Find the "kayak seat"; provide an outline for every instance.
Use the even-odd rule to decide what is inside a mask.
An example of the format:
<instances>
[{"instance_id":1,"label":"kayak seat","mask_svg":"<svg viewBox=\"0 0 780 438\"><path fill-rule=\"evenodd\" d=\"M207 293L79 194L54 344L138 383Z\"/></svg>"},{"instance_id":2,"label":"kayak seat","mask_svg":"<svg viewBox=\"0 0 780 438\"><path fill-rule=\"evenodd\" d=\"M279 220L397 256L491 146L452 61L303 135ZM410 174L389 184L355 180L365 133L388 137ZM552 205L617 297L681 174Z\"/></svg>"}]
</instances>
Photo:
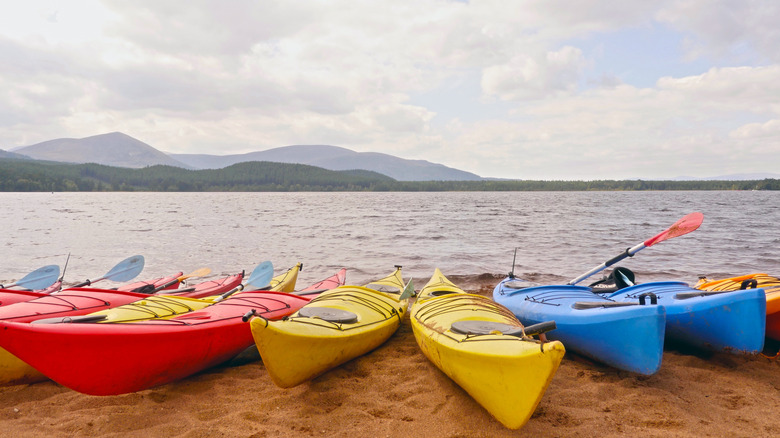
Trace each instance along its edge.
<instances>
[{"instance_id":1,"label":"kayak seat","mask_svg":"<svg viewBox=\"0 0 780 438\"><path fill-rule=\"evenodd\" d=\"M731 291L712 291L698 290L696 291L680 293L676 294L674 298L680 300L698 297L708 296L713 295L730 292Z\"/></svg>"},{"instance_id":2,"label":"kayak seat","mask_svg":"<svg viewBox=\"0 0 780 438\"><path fill-rule=\"evenodd\" d=\"M630 302L624 302L602 301L581 301L579 302L575 302L572 306L573 308L578 310L600 308L604 308L619 307L639 305L638 303Z\"/></svg>"},{"instance_id":3,"label":"kayak seat","mask_svg":"<svg viewBox=\"0 0 780 438\"><path fill-rule=\"evenodd\" d=\"M522 280L511 280L503 283L503 287L508 289L512 289L516 290L521 289L532 287L540 286L540 284L534 282Z\"/></svg>"},{"instance_id":4,"label":"kayak seat","mask_svg":"<svg viewBox=\"0 0 780 438\"><path fill-rule=\"evenodd\" d=\"M304 317L316 318L335 323L354 323L358 321L358 316L354 313L345 310L325 307L304 306L298 311L298 315Z\"/></svg>"},{"instance_id":5,"label":"kayak seat","mask_svg":"<svg viewBox=\"0 0 780 438\"><path fill-rule=\"evenodd\" d=\"M523 327L490 321L476 320L460 320L452 323L450 330L455 333L467 335L485 335L498 332L507 335L522 335L523 331Z\"/></svg>"},{"instance_id":6,"label":"kayak seat","mask_svg":"<svg viewBox=\"0 0 780 438\"><path fill-rule=\"evenodd\" d=\"M402 292L397 288L392 286L381 284L369 284L365 286L365 287L369 289L375 290L380 292L394 294L399 294Z\"/></svg>"},{"instance_id":7,"label":"kayak seat","mask_svg":"<svg viewBox=\"0 0 780 438\"><path fill-rule=\"evenodd\" d=\"M447 295L456 294L457 292L445 290L437 290L430 293L430 296L438 297L439 296L443 296Z\"/></svg>"}]
</instances>

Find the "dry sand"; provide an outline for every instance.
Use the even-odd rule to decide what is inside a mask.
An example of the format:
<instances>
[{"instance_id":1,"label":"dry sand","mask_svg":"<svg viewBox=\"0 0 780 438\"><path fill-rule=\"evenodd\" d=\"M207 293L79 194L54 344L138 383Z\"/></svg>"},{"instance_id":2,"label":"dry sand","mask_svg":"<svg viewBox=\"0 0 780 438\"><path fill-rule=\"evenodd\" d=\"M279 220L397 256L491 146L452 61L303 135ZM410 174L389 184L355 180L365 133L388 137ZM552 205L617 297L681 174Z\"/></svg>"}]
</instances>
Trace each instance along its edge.
<instances>
[{"instance_id":1,"label":"dry sand","mask_svg":"<svg viewBox=\"0 0 780 438\"><path fill-rule=\"evenodd\" d=\"M104 397L86 396L50 382L0 388L0 435L13 437L44 436L126 437L131 436L231 437L324 436L355 437L465 437L554 436L577 437L636 435L647 436L710 436L749 437L777 436L780 428L780 360L759 356L743 356L697 352L672 346L665 351L661 371L650 377L614 370L568 353L531 420L520 430L512 431L503 427L423 356L416 343L407 317L397 333L382 347L300 386L285 390L274 386L257 357L244 358L175 383L127 395Z\"/></svg>"}]
</instances>

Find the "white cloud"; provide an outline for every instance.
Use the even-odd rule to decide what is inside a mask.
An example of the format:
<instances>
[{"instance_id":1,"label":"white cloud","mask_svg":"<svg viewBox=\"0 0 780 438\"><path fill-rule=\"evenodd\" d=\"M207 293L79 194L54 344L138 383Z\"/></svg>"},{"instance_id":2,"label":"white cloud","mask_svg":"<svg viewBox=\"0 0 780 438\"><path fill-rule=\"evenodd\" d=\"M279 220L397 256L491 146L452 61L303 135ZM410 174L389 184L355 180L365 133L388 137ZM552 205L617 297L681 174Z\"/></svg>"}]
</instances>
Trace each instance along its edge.
<instances>
[{"instance_id":1,"label":"white cloud","mask_svg":"<svg viewBox=\"0 0 780 438\"><path fill-rule=\"evenodd\" d=\"M760 61L780 62L780 29L777 24L780 17L780 3L774 1L756 0L731 1L727 0L682 0L668 3L657 12L658 18L689 34L688 46L689 54L693 58L701 56L730 57L743 62L749 61L754 52L761 57Z\"/></svg>"},{"instance_id":2,"label":"white cloud","mask_svg":"<svg viewBox=\"0 0 780 438\"><path fill-rule=\"evenodd\" d=\"M458 142L463 154L474 144L473 153L479 155L484 169L493 169L492 175L530 179L606 178L668 178L705 172L711 175L728 174L741 167L753 169L761 159L777 163L780 133L775 119L765 123L739 124L745 118L777 117L780 106L775 102L779 94L776 69L758 68L718 69L696 77L661 80L657 89L640 89L626 85L548 99L516 113L511 121L460 125ZM765 164L764 171L773 171L770 164ZM743 141L750 136L752 143Z\"/></svg>"},{"instance_id":3,"label":"white cloud","mask_svg":"<svg viewBox=\"0 0 780 438\"><path fill-rule=\"evenodd\" d=\"M681 78L673 78L665 77L658 80L658 89L677 94L681 97L693 100L692 104L715 106L720 110L747 110L759 112L771 111L778 103L777 99L780 94L780 64L765 67L714 68L701 75Z\"/></svg>"},{"instance_id":4,"label":"white cloud","mask_svg":"<svg viewBox=\"0 0 780 438\"><path fill-rule=\"evenodd\" d=\"M579 79L579 74L585 63L582 53L579 49L568 46L554 52L548 52L543 56L536 58L525 55L519 55L512 58L507 64L487 67L483 72L482 86L485 93L498 96L502 100L536 99L561 92L574 92Z\"/></svg>"},{"instance_id":5,"label":"white cloud","mask_svg":"<svg viewBox=\"0 0 780 438\"><path fill-rule=\"evenodd\" d=\"M361 2L347 1L237 1L195 0L185 5L157 0L52 2L44 0L0 6L0 144L1 149L62 137L81 137L119 130L161 149L176 152L238 153L292 144L330 144L438 162L487 176L534 178L643 178L726 173L737 148L760 163L778 162L777 128L780 94L779 6L769 2L704 2L700 0L628 1L588 1L538 0L506 3L498 0ZM660 22L680 31L687 38L690 58L722 60L695 74L663 74L651 88L626 86L610 71L593 80L584 76L602 57L584 51L577 42ZM412 97L442 92L457 96L438 106L420 103Z\"/></svg>"}]
</instances>

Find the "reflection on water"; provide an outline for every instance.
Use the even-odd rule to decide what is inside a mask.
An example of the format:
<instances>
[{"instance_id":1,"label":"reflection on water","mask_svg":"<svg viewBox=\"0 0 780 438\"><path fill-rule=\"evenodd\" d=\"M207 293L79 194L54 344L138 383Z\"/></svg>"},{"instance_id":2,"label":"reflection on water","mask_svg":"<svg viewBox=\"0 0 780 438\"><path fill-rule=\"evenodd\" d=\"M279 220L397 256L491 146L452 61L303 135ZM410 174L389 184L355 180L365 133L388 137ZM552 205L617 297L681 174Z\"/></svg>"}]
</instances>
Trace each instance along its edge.
<instances>
[{"instance_id":1,"label":"reflection on water","mask_svg":"<svg viewBox=\"0 0 780 438\"><path fill-rule=\"evenodd\" d=\"M179 270L187 272L205 266L212 268L212 277L251 269L263 260L271 260L278 271L301 261L305 266L299 281L312 282L343 267L348 268L348 283L361 283L391 273L394 264L404 265L404 277L413 276L418 290L437 267L461 282L483 282L506 275L512 268L513 251L517 248L516 274L543 282L565 282L628 248L659 233L689 212L702 211L706 220L698 231L652 246L620 264L636 271L638 282L673 279L694 282L700 273L713 278L759 271L780 274L780 192L712 192L569 192L307 193L0 193L3 256L0 265L0 283L16 279L45 264L63 264L68 253L72 253L65 280L71 283L100 276L126 256L144 254L147 263L141 278L167 275Z\"/></svg>"}]
</instances>

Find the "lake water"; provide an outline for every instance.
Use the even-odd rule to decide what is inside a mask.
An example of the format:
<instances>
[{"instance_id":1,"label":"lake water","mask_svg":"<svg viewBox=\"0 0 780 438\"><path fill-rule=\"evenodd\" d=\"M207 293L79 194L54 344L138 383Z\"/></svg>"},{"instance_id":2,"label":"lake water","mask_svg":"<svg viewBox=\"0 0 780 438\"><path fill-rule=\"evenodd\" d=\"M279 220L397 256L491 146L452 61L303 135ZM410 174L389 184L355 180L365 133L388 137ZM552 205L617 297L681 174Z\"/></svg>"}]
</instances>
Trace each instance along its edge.
<instances>
[{"instance_id":1,"label":"lake water","mask_svg":"<svg viewBox=\"0 0 780 438\"><path fill-rule=\"evenodd\" d=\"M348 283L360 284L390 273L396 264L403 265L405 278L413 277L418 290L437 267L462 286L495 283L512 269L513 253L517 247L515 274L544 283L565 282L662 231L690 212L702 211L705 223L696 231L647 248L619 264L635 271L638 281L673 280L695 282L700 273L713 278L757 272L780 275L780 192L752 191L716 191L662 192L606 192L280 193L0 193L0 223L2 227L0 266L0 283L17 279L45 264L63 265L69 252L71 256L65 277L66 284L102 276L119 261L134 254L144 255L147 262L139 280L207 267L214 270L210 278L251 269L264 260L271 260L278 273L300 261L305 265L298 285L309 284L346 266ZM587 284L602 276L598 274L580 284Z\"/></svg>"}]
</instances>

